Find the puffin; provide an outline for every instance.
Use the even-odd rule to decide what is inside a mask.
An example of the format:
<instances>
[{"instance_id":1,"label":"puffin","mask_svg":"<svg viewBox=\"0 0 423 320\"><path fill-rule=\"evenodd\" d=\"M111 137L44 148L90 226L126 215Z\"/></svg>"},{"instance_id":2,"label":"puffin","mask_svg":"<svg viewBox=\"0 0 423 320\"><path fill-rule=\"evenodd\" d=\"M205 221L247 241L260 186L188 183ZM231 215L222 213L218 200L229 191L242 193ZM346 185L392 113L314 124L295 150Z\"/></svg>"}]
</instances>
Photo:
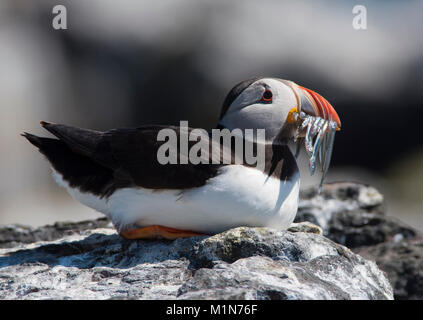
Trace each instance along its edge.
<instances>
[{"instance_id":1,"label":"puffin","mask_svg":"<svg viewBox=\"0 0 423 320\"><path fill-rule=\"evenodd\" d=\"M288 80L268 77L257 77L237 83L229 92L223 102L216 130L245 132L249 129L265 131L260 139L240 135L243 141L249 141L257 154L260 149L263 154L262 165L252 165L242 157L235 157L233 147L213 138L210 131L162 125L145 125L135 128L120 128L103 132L41 121L40 125L56 138L41 137L25 132L21 134L44 155L50 163L55 181L66 190L75 200L107 216L121 237L128 239L173 239L214 234L239 226L270 227L282 230L287 229L293 221L297 212L300 186L300 175L296 160L288 144L293 140L300 125L294 115L300 112L309 116L332 120L340 129L341 125L339 117L330 103L317 93ZM181 154L182 137L195 132L197 139L188 140L188 149L200 140L208 146L216 143L218 148L212 148L198 161L187 161L187 154ZM174 152L178 161L164 163L159 159L158 154L166 141L158 138L163 130L170 130L175 133L178 143L167 146L167 153ZM300 132L300 137L305 135L305 129Z\"/></svg>"}]
</instances>

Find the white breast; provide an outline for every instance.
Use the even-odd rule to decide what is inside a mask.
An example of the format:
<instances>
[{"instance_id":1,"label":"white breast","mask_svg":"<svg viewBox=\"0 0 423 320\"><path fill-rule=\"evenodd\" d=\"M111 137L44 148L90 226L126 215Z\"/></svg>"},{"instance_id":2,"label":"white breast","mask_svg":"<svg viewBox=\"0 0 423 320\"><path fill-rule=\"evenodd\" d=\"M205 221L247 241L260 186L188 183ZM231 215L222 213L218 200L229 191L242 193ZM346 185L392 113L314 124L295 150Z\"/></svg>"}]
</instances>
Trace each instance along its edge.
<instances>
[{"instance_id":1,"label":"white breast","mask_svg":"<svg viewBox=\"0 0 423 320\"><path fill-rule=\"evenodd\" d=\"M238 226L268 226L280 229L285 229L292 223L297 211L299 191L299 173L292 177L292 181L282 181L268 176L258 170L240 165L230 165L222 168L219 175L207 181L207 185L197 188L182 190L155 190L140 188L129 188L119 189L107 199L101 199L89 193L82 193L75 189L69 187L59 174L55 173L56 179L60 185L64 186L76 200L107 215L120 231L135 226L162 225L178 229L189 230L206 233L217 233Z\"/></svg>"}]
</instances>

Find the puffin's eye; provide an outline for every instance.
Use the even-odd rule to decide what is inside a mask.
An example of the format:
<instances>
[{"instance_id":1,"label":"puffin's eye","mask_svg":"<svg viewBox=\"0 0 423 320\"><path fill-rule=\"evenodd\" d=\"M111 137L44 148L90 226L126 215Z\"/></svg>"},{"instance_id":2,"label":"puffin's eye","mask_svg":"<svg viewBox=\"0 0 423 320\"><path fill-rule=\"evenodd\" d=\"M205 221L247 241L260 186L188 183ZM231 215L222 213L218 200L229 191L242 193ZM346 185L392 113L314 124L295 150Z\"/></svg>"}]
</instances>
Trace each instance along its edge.
<instances>
[{"instance_id":1,"label":"puffin's eye","mask_svg":"<svg viewBox=\"0 0 423 320\"><path fill-rule=\"evenodd\" d=\"M272 101L273 95L271 91L269 90L265 90L261 98L261 101L270 102Z\"/></svg>"}]
</instances>

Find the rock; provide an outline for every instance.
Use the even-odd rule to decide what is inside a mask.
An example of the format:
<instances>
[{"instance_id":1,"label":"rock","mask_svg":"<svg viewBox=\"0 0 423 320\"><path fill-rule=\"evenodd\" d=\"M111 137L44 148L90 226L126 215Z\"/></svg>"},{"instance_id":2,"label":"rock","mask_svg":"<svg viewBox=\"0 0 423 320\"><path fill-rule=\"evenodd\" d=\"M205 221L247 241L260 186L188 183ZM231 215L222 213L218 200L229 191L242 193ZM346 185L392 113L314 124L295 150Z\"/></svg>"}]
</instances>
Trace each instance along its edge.
<instances>
[{"instance_id":1,"label":"rock","mask_svg":"<svg viewBox=\"0 0 423 320\"><path fill-rule=\"evenodd\" d=\"M234 229L213 237L168 242L135 242L142 258L126 268L129 273L125 281L138 278L131 273L140 268L147 279L156 279L153 270L159 273L171 268L183 278L169 279L169 286L175 291L155 291L156 285L154 280L149 288L145 283L144 293L133 293L129 290L93 296L91 289L86 290L95 298L121 297L170 298L243 298L254 297L262 299L281 298L311 298L305 293L295 293L286 288L275 290L262 282L266 273L272 278L274 270L280 277L280 270L289 270L300 281L304 281L298 273L293 273L297 264L304 264L299 268L308 276L315 273L308 269L314 260L328 255L331 262L339 254L332 250L337 245L320 241L329 241L323 237L311 238L322 233L330 239L377 263L381 270L385 271L394 288L394 297L398 299L423 299L422 272L423 268L422 233L392 217L384 216L383 196L374 188L364 185L344 182L326 185L320 196L314 188L303 191L296 221L279 239L274 230L259 228L242 228ZM76 223L63 223L37 228L13 225L0 227L0 247L16 249L4 252L0 259L2 263L9 252L8 260L19 254L13 252L20 248L29 252L32 258L23 263L15 262L15 267L26 271L42 266L47 270L62 267L61 273L71 272L71 265L61 265L65 257L78 257L87 263L76 266L77 273L86 272L91 268L97 270L93 278L105 277L97 283L112 281L121 283L119 268L104 262L98 257L99 265L94 258L95 254L105 254L104 259L114 259L124 266L132 258L124 253L117 257L108 242L104 245L103 240L108 239L124 251L132 244L117 237L106 219ZM222 284L229 282L227 274L242 279L244 284L231 285L227 288ZM0 275L0 284L4 289L4 279L9 277L2 268ZM166 253L161 260L154 252L158 249ZM150 261L157 269L146 269L145 261ZM315 290L311 295L324 299L324 295ZM26 288L21 280L15 279L28 292L37 288ZM340 298L343 294L331 292L330 296ZM58 249L63 256L50 255ZM30 298L36 293L30 293L28 297L24 294L19 298ZM85 252L89 259L81 256L79 252ZM213 278L215 282L209 283L207 278ZM314 286L320 290L322 283ZM70 288L75 284L68 280ZM75 290L73 298L79 296ZM67 298L59 294L57 298ZM288 242L296 243L289 247ZM139 249L138 243L144 243ZM284 285L290 281L285 280ZM197 289L192 291L194 285Z\"/></svg>"},{"instance_id":2,"label":"rock","mask_svg":"<svg viewBox=\"0 0 423 320\"><path fill-rule=\"evenodd\" d=\"M292 223L287 230L293 232L302 232L313 233L321 235L323 234L323 230L318 226L317 225L307 221L303 221L305 222L296 223Z\"/></svg>"},{"instance_id":3,"label":"rock","mask_svg":"<svg viewBox=\"0 0 423 320\"><path fill-rule=\"evenodd\" d=\"M321 195L317 195L317 190L313 188L303 191L297 216L295 222L309 221L318 225L323 229L323 234L332 240L347 247L369 259L375 261L382 270L386 272L394 288L394 295L396 299L423 299L423 250L421 245L423 237L421 232L392 217L384 215L383 196L375 189L365 185L345 182L329 184L325 186Z\"/></svg>"},{"instance_id":4,"label":"rock","mask_svg":"<svg viewBox=\"0 0 423 320\"><path fill-rule=\"evenodd\" d=\"M317 190L313 188L303 191L299 206L298 213L294 222L303 222L308 221L321 227L324 235L336 242L344 245L352 249L363 246L369 246L389 241L396 237L400 236L406 239L410 239L420 234L420 232L392 217L384 216L383 197L376 189L365 185L345 182L329 184L325 186L321 195L317 195Z\"/></svg>"},{"instance_id":5,"label":"rock","mask_svg":"<svg viewBox=\"0 0 423 320\"><path fill-rule=\"evenodd\" d=\"M64 236L76 233L80 231L98 228L112 227L111 223L109 222L107 218L99 218L101 219L76 222L58 222L53 225L44 226L37 228L16 224L0 226L0 248L9 248L17 246L19 244L31 243L39 241L48 241L58 239Z\"/></svg>"},{"instance_id":6,"label":"rock","mask_svg":"<svg viewBox=\"0 0 423 320\"><path fill-rule=\"evenodd\" d=\"M375 260L379 267L386 272L395 292L395 299L423 299L423 238L407 239L409 240L398 238L391 241L368 247L361 247L356 250L359 254L370 259Z\"/></svg>"},{"instance_id":7,"label":"rock","mask_svg":"<svg viewBox=\"0 0 423 320\"><path fill-rule=\"evenodd\" d=\"M347 211L343 212L340 212L332 217L328 227L326 235L332 240L336 242L344 245L352 249L363 246L370 246L389 241L391 241L396 237L400 237L404 239L410 239L416 236L419 233L395 218L384 216L364 211Z\"/></svg>"},{"instance_id":8,"label":"rock","mask_svg":"<svg viewBox=\"0 0 423 320\"><path fill-rule=\"evenodd\" d=\"M327 234L332 218L339 213L346 212L366 212L379 214L383 215L383 196L375 189L369 186L349 182L335 183L325 185L320 195L317 194L317 188L311 188L301 191L300 200L298 211L295 222L309 221L318 225L322 228L325 234Z\"/></svg>"},{"instance_id":9,"label":"rock","mask_svg":"<svg viewBox=\"0 0 423 320\"><path fill-rule=\"evenodd\" d=\"M252 228L240 227L213 236L188 238L171 241L131 241L120 238L112 228L96 228L63 235L60 239L29 244L21 243L16 247L0 249L0 299L108 299L112 298L161 299L393 299L392 289L384 273L372 262L365 259L346 248L316 233L281 231L265 228Z\"/></svg>"}]
</instances>

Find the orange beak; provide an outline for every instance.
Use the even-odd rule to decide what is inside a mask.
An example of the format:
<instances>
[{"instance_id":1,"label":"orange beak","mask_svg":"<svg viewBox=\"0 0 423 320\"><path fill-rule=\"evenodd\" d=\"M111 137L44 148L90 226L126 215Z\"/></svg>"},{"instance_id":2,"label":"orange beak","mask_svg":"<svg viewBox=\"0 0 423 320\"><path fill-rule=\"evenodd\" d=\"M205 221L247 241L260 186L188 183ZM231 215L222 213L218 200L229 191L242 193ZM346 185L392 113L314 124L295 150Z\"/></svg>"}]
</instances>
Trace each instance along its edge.
<instances>
[{"instance_id":1,"label":"orange beak","mask_svg":"<svg viewBox=\"0 0 423 320\"><path fill-rule=\"evenodd\" d=\"M341 122L339 117L337 113L331 104L327 100L317 93L311 90L301 86L298 86L301 92L306 99L307 100L301 99L301 111L312 116L315 116L334 121L337 123L337 131L341 130Z\"/></svg>"}]
</instances>

